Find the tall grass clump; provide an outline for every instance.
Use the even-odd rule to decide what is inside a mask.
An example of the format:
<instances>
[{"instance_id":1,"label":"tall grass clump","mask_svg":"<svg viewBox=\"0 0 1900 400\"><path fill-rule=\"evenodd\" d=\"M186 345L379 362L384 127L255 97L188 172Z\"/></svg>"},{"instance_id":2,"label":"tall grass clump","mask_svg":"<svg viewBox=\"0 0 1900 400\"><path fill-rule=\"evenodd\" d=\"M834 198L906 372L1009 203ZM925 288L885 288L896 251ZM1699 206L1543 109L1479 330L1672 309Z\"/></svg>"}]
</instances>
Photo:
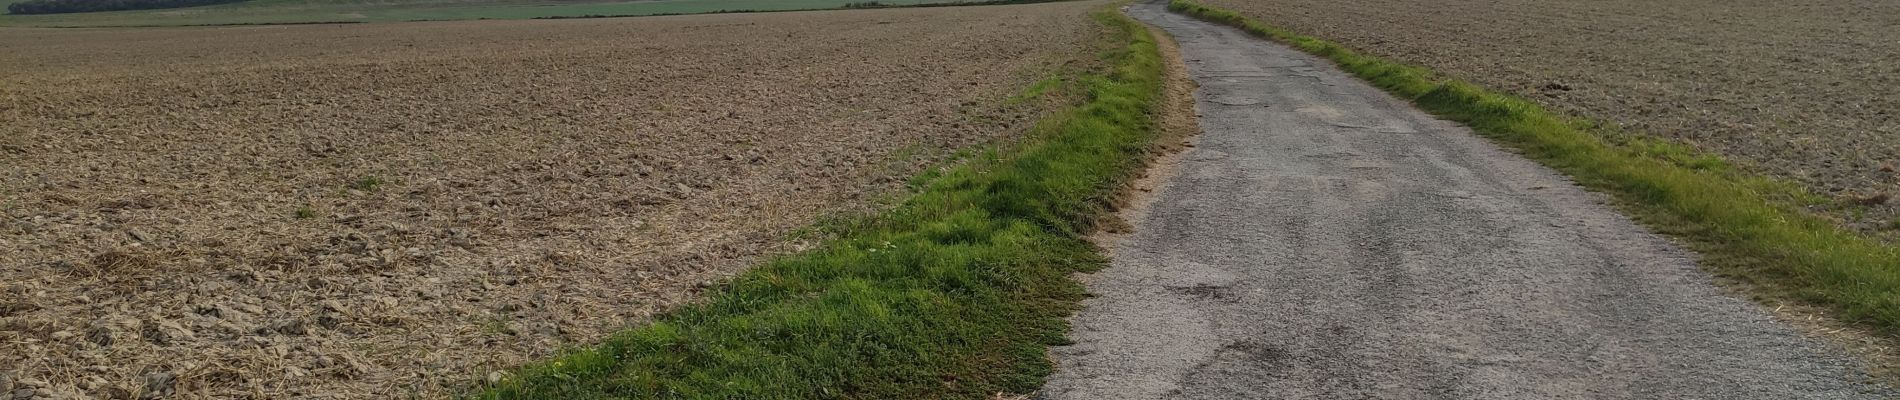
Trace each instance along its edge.
<instances>
[{"instance_id":1,"label":"tall grass clump","mask_svg":"<svg viewBox=\"0 0 1900 400\"><path fill-rule=\"evenodd\" d=\"M1138 168L1151 137L1149 112L1161 90L1162 64L1153 38L1142 26L1106 9L1095 15L1121 43L1101 55L1108 69L1081 78L1079 103L1040 122L1021 146L979 158L928 181L921 192L890 212L840 229L838 238L815 250L785 257L747 272L715 289L703 304L689 306L613 336L598 345L524 368L477 396L492 399L721 398L774 399L819 398L909 399L918 398L976 398L1035 390L1052 368L1045 347L1064 342L1065 321L1085 292L1069 275L1098 268L1104 261L1081 236L1112 191Z\"/></svg>"},{"instance_id":2,"label":"tall grass clump","mask_svg":"<svg viewBox=\"0 0 1900 400\"><path fill-rule=\"evenodd\" d=\"M1677 237L1703 254L1704 264L1717 273L1751 283L1766 296L1806 301L1834 310L1837 318L1867 326L1890 336L1900 333L1900 248L1803 212L1798 203L1813 196L1789 184L1736 171L1718 157L1699 153L1679 145L1631 137L1590 122L1553 113L1529 101L1436 74L1428 70L1354 52L1336 44L1273 27L1229 11L1184 0L1172 0L1169 10L1213 22L1229 25L1330 60L1355 75L1438 116L1467 125L1477 133L1570 176L1585 187L1613 195L1622 209L1656 230Z\"/></svg>"}]
</instances>

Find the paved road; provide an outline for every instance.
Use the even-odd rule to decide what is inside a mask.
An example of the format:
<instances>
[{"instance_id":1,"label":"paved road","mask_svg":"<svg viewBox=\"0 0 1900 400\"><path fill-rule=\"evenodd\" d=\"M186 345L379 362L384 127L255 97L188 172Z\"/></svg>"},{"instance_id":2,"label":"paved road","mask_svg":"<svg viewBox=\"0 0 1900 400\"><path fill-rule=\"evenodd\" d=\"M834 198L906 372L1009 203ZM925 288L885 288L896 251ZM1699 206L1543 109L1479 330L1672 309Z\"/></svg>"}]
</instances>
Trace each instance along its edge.
<instances>
[{"instance_id":1,"label":"paved road","mask_svg":"<svg viewBox=\"0 0 1900 400\"><path fill-rule=\"evenodd\" d=\"M1779 324L1763 308L1719 291L1689 254L1627 220L1560 176L1477 138L1466 129L1434 119L1304 53L1167 12L1157 4L1131 6L1129 13L1174 35L1195 82L1202 136L1143 215L1135 217L1135 234L1112 247L1113 265L1086 280L1098 296L1074 320L1073 345L1054 350L1059 369L1039 396L1048 399L1264 399L1562 399L1826 399L1887 397L1892 390L1868 384L1849 359Z\"/></svg>"}]
</instances>

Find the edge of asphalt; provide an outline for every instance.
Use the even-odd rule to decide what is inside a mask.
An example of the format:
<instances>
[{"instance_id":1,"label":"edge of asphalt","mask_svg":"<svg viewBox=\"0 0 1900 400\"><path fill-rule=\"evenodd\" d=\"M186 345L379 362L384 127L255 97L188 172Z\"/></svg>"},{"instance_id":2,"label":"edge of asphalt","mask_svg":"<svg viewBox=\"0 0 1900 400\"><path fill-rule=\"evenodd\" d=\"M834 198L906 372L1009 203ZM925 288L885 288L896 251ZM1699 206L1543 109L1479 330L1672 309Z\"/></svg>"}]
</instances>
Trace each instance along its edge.
<instances>
[{"instance_id":1,"label":"edge of asphalt","mask_svg":"<svg viewBox=\"0 0 1900 400\"><path fill-rule=\"evenodd\" d=\"M1127 181L1137 178L1157 154L1156 109L1163 93L1166 69L1152 30L1103 1L1089 14L1115 36L1095 55L1107 64L1061 81L1080 101L1037 120L1023 146L990 152L952 170L920 176L924 188L893 210L840 228L840 236L814 249L770 261L716 286L705 302L675 310L603 340L514 370L470 395L480 398L828 398L843 397L892 398L995 397L1035 391L1053 366L1046 353L1050 345L1062 344L1067 320L1086 294L1073 273L1100 269L1104 259L1086 236L1106 224Z\"/></svg>"},{"instance_id":2,"label":"edge of asphalt","mask_svg":"<svg viewBox=\"0 0 1900 400\"><path fill-rule=\"evenodd\" d=\"M1155 152L1147 162L1147 166L1121 188L1112 202L1114 207L1111 213L1104 214L1109 220L1086 237L1105 256L1113 256L1114 244L1126 239L1133 233L1131 221L1137 221L1147 214L1160 192L1179 171L1179 167L1191 149L1197 146L1200 133L1194 92L1199 86L1189 75L1174 38L1169 33L1155 26L1143 23L1144 27L1153 35L1163 62L1163 81L1162 96L1156 117L1157 133L1154 144ZM1075 274L1077 280L1086 284L1089 274Z\"/></svg>"}]
</instances>

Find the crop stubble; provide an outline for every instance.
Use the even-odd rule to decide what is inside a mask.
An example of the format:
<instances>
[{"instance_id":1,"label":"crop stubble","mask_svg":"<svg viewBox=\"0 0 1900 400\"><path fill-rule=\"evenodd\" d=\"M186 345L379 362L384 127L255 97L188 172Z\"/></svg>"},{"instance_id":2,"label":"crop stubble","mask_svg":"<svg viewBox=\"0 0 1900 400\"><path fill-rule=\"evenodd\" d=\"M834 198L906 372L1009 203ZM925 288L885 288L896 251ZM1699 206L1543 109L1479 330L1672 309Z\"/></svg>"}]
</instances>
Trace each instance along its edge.
<instances>
[{"instance_id":1,"label":"crop stubble","mask_svg":"<svg viewBox=\"0 0 1900 400\"><path fill-rule=\"evenodd\" d=\"M1678 140L1739 162L1746 168L1800 182L1811 191L1839 200L1827 213L1848 226L1871 232L1900 229L1900 117L1900 40L1900 3L1874 0L1666 0L1454 0L1425 2L1394 0L1206 0L1209 5L1234 10L1267 23L1333 41L1372 54L1419 65L1536 101L1578 115L1604 119L1636 132Z\"/></svg>"},{"instance_id":2,"label":"crop stubble","mask_svg":"<svg viewBox=\"0 0 1900 400\"><path fill-rule=\"evenodd\" d=\"M445 394L495 371L550 354L565 345L587 343L694 297L700 287L769 255L802 247L784 235L823 216L870 211L906 177L944 158L948 149L1012 139L1039 112L1037 104L998 105L1036 77L1077 59L1097 28L1085 17L1092 3L549 21L511 21L137 30L0 30L0 163L0 376L0 386L74 396L138 395L149 390L169 390L181 397L374 397Z\"/></svg>"}]
</instances>

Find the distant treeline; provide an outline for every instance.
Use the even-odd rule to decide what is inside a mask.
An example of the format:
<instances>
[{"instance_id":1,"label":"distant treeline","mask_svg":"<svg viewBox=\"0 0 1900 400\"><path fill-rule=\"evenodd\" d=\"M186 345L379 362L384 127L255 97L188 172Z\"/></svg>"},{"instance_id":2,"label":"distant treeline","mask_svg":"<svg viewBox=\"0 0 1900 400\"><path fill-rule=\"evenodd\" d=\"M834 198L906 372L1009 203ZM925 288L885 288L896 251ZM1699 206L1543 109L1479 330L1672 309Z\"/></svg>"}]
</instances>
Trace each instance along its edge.
<instances>
[{"instance_id":1,"label":"distant treeline","mask_svg":"<svg viewBox=\"0 0 1900 400\"><path fill-rule=\"evenodd\" d=\"M153 9L176 8L239 2L245 0L29 0L11 4L7 8L8 12L14 14L44 14Z\"/></svg>"}]
</instances>

